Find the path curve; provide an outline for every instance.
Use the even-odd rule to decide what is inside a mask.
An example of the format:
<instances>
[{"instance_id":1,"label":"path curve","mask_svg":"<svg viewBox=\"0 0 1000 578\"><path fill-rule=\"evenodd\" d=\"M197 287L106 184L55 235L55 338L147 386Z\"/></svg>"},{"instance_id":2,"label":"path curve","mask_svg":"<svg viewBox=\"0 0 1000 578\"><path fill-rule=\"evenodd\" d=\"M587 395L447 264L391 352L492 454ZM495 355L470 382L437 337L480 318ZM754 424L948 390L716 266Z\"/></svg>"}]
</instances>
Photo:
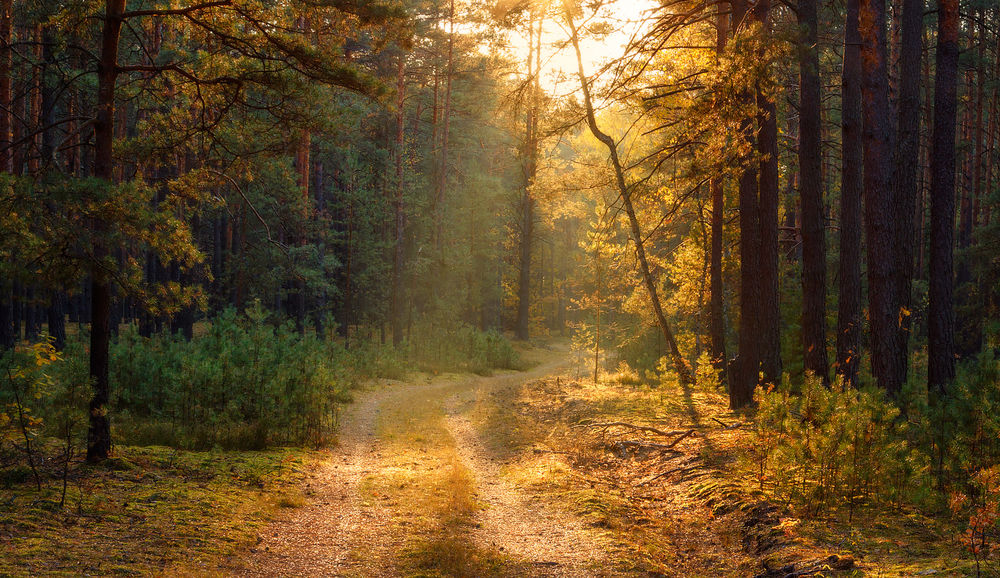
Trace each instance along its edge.
<instances>
[{"instance_id":1,"label":"path curve","mask_svg":"<svg viewBox=\"0 0 1000 578\"><path fill-rule=\"evenodd\" d=\"M382 468L384 446L377 434L379 413L399 408L417 393L425 397L440 396L445 422L463 464L476 484L476 495L483 508L478 512L476 528L470 537L478 546L499 549L519 563L517 576L608 576L607 544L575 517L549 505L504 478L502 468L483 445L473 424L461 410L470 406L483 390L522 383L549 375L567 365L566 354L559 352L531 371L486 378L473 377L420 384L394 382L358 396L342 420L338 446L330 450L330 457L310 476L306 491L311 497L308 505L288 512L269 526L238 574L244 576L398 576L394 562L405 537L393 534L392 513L383 502L364 498L360 487L365 479L378 474Z\"/></svg>"}]
</instances>

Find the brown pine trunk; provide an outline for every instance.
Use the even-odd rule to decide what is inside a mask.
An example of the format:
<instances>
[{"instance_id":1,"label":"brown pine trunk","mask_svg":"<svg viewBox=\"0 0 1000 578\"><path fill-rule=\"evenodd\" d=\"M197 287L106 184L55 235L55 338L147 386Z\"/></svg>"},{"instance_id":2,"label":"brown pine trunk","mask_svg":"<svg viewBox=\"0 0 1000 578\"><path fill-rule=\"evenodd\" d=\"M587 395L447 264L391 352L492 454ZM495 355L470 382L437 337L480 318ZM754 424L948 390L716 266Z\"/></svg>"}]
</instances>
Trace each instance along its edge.
<instances>
[{"instance_id":1,"label":"brown pine trunk","mask_svg":"<svg viewBox=\"0 0 1000 578\"><path fill-rule=\"evenodd\" d=\"M826 249L823 192L821 90L817 41L818 22L816 0L799 0L798 15L800 26L804 31L802 42L802 59L800 63L799 159L800 183L799 187L802 219L802 338L805 370L821 378L824 385L829 385L829 371L826 350Z\"/></svg>"},{"instance_id":2,"label":"brown pine trunk","mask_svg":"<svg viewBox=\"0 0 1000 578\"><path fill-rule=\"evenodd\" d=\"M934 120L932 137L930 263L928 329L928 387L935 395L944 396L955 375L954 341L955 325L953 306L953 268L955 201L955 133L957 114L957 103L959 11L958 0L938 0L938 33L936 51L936 72L934 102Z\"/></svg>"},{"instance_id":3,"label":"brown pine trunk","mask_svg":"<svg viewBox=\"0 0 1000 578\"><path fill-rule=\"evenodd\" d=\"M748 163L739 179L738 201L740 232L740 321L738 339L738 355L730 374L730 407L734 409L749 406L753 401L753 394L759 380L761 356L761 328L759 323L761 306L760 263L761 254L757 167ZM741 136L754 146L756 141L754 132L755 124L753 117L747 117L740 125ZM733 0L732 19L734 24L744 22L747 10L746 0ZM747 93L741 96L748 105L752 102L752 97Z\"/></svg>"},{"instance_id":4,"label":"brown pine trunk","mask_svg":"<svg viewBox=\"0 0 1000 578\"><path fill-rule=\"evenodd\" d=\"M899 327L900 312L896 284L896 253L895 249L897 208L893 205L891 184L895 135L894 120L890 103L886 59L885 0L861 0L859 10L861 41L863 138L864 145L863 176L864 221L867 240L867 268L872 370L880 387L895 396L901 391L906 372L905 357L899 354L902 343Z\"/></svg>"},{"instance_id":5,"label":"brown pine trunk","mask_svg":"<svg viewBox=\"0 0 1000 578\"><path fill-rule=\"evenodd\" d=\"M757 337L760 341L760 363L763 383L776 384L780 382L782 369L780 339L779 278L779 217L779 194L777 130L777 117L775 105L759 87L756 95L759 127L757 149L761 157L759 180L759 210L758 217L760 252L759 261L760 308L757 313L760 332ZM752 9L752 16L768 34L770 26L770 0L759 0Z\"/></svg>"},{"instance_id":6,"label":"brown pine trunk","mask_svg":"<svg viewBox=\"0 0 1000 578\"><path fill-rule=\"evenodd\" d=\"M1 0L0 5L0 172L11 172L11 130L12 126L11 101L12 51L10 46L11 42L12 0Z\"/></svg>"},{"instance_id":7,"label":"brown pine trunk","mask_svg":"<svg viewBox=\"0 0 1000 578\"><path fill-rule=\"evenodd\" d=\"M858 373L861 351L861 312L862 290L861 281L862 195L863 183L862 174L863 152L862 127L860 37L858 28L859 0L847 0L846 9L845 40L842 85L842 179L840 204L839 291L837 334L837 356L836 373L841 376L845 388L858 385Z\"/></svg>"},{"instance_id":8,"label":"brown pine trunk","mask_svg":"<svg viewBox=\"0 0 1000 578\"><path fill-rule=\"evenodd\" d=\"M396 154L395 162L396 184L395 196L393 201L394 217L394 241L391 296L391 327L393 346L398 348L402 345L403 333L403 270L405 257L404 236L405 221L404 208L404 165L405 143L405 71L406 67L405 54L400 52L397 73Z\"/></svg>"},{"instance_id":9,"label":"brown pine trunk","mask_svg":"<svg viewBox=\"0 0 1000 578\"><path fill-rule=\"evenodd\" d=\"M311 131L307 128L302 128L299 133L296 144L295 159L295 166L297 174L297 184L300 190L302 206L302 220L300 229L297 233L297 244L304 247L308 241L307 236L308 222L312 212L312 201L310 192L311 176ZM305 327L307 303L306 286L305 279L298 275L292 282L294 287L294 293L290 296L297 332L301 335L305 335ZM310 23L306 17L300 15L296 24L300 33L309 36Z\"/></svg>"},{"instance_id":10,"label":"brown pine trunk","mask_svg":"<svg viewBox=\"0 0 1000 578\"><path fill-rule=\"evenodd\" d=\"M533 13L529 26L528 87L529 97L526 118L525 137L523 157L524 184L520 205L520 240L519 252L518 303L515 334L518 339L528 340L530 332L531 269L534 240L534 201L532 189L537 172L538 139L539 70L542 29L542 20L538 18L538 34L536 43L535 28L536 17Z\"/></svg>"},{"instance_id":11,"label":"brown pine trunk","mask_svg":"<svg viewBox=\"0 0 1000 578\"><path fill-rule=\"evenodd\" d=\"M451 0L449 16L449 31L445 77L444 100L442 114L441 147L439 169L436 183L434 215L435 239L439 270L442 274L444 270L444 251L443 232L445 209L445 197L447 188L449 165L449 149L452 85L454 70L454 44L455 2Z\"/></svg>"},{"instance_id":12,"label":"brown pine trunk","mask_svg":"<svg viewBox=\"0 0 1000 578\"><path fill-rule=\"evenodd\" d=\"M896 329L900 343L896 351L894 365L902 368L904 381L908 364L908 346L911 324L911 300L913 273L915 229L914 222L919 187L920 165L920 95L924 0L903 0L901 30L899 95L898 106L898 139L895 158L892 195L895 208L895 225L896 232L894 264L896 268L894 284L896 289L895 306L898 311Z\"/></svg>"},{"instance_id":13,"label":"brown pine trunk","mask_svg":"<svg viewBox=\"0 0 1000 578\"><path fill-rule=\"evenodd\" d=\"M766 159L761 162L759 184L760 272L761 297L759 315L761 347L760 356L763 383L780 384L782 367L780 337L779 280L779 222L778 217L779 203L778 160L776 110L774 103L765 99L763 94L758 91L758 105L761 111L758 141L758 152Z\"/></svg>"},{"instance_id":14,"label":"brown pine trunk","mask_svg":"<svg viewBox=\"0 0 1000 578\"><path fill-rule=\"evenodd\" d=\"M33 44L31 74L28 102L28 125L27 129L30 133L29 143L27 155L28 174L35 179L39 173L40 161L39 151L41 148L41 133L37 130L42 127L43 118L42 111L43 76L42 51L42 28L41 24L36 24L31 33L31 40Z\"/></svg>"},{"instance_id":15,"label":"brown pine trunk","mask_svg":"<svg viewBox=\"0 0 1000 578\"><path fill-rule=\"evenodd\" d=\"M10 149L11 165L11 173L18 176L23 175L25 164L25 152L27 148L22 140L26 133L25 120L25 93L29 91L27 84L28 74L22 58L16 64L12 59L11 68L11 108L14 112L10 115L11 127L11 138L12 144ZM11 42L16 44L26 39L23 26L13 26Z\"/></svg>"},{"instance_id":16,"label":"brown pine trunk","mask_svg":"<svg viewBox=\"0 0 1000 578\"><path fill-rule=\"evenodd\" d=\"M985 71L985 31L983 27L984 12L981 8L976 12L979 23L976 27L977 61L976 69L967 72L969 101L966 106L966 141L971 140L974 144L967 152L964 174L966 183L962 191L958 240L959 261L956 279L958 314L957 326L956 353L964 358L976 355L982 348L982 310L980 298L969 257L964 254L974 244L974 233L979 217L982 182L984 147L983 111ZM969 21L969 28L973 29L973 22Z\"/></svg>"},{"instance_id":17,"label":"brown pine trunk","mask_svg":"<svg viewBox=\"0 0 1000 578\"><path fill-rule=\"evenodd\" d=\"M713 177L710 183L711 201L710 293L710 327L711 353L715 368L719 371L723 384L727 380L725 373L727 358L725 339L724 302L724 293L722 269L723 239L723 230L725 207L723 181L721 177ZM725 52L729 30L729 18L728 9L724 4L720 4L717 16L717 42L716 51L718 57Z\"/></svg>"},{"instance_id":18,"label":"brown pine trunk","mask_svg":"<svg viewBox=\"0 0 1000 578\"><path fill-rule=\"evenodd\" d=\"M296 147L295 163L302 204L301 226L297 234L297 242L300 247L307 244L307 231L312 202L310 194L311 172L310 152L311 144L311 132L307 129L302 129L299 134ZM294 293L290 297L297 332L302 336L305 332L305 325L307 298L305 280L299 275L292 281L294 288Z\"/></svg>"},{"instance_id":19,"label":"brown pine trunk","mask_svg":"<svg viewBox=\"0 0 1000 578\"><path fill-rule=\"evenodd\" d=\"M87 462L97 462L106 459L111 451L110 427L107 415L109 398L109 356L111 301L111 281L107 272L105 260L109 253L102 239L107 230L107 224L95 218L91 224L94 230L93 265L91 272L92 314L90 348L90 377L93 383L94 395L89 404L90 419L88 432ZM102 29L96 113L94 124L94 155L93 176L111 187L113 178L113 144L115 132L115 101L119 42L126 0L106 0Z\"/></svg>"}]
</instances>

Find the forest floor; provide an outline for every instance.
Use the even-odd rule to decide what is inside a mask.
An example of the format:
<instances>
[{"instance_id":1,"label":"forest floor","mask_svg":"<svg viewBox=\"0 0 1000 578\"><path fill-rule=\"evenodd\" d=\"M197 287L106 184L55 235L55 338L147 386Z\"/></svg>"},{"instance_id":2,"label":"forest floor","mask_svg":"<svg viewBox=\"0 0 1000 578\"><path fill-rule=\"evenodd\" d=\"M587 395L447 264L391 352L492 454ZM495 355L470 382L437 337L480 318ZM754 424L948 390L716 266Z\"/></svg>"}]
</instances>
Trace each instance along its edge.
<instances>
[{"instance_id":1,"label":"forest floor","mask_svg":"<svg viewBox=\"0 0 1000 578\"><path fill-rule=\"evenodd\" d=\"M419 383L396 383L369 394L356 403L344 422L338 447L308 481L309 504L283 516L265 531L249 557L231 568L238 575L427 576L736 576L770 575L762 554L782 541L782 555L767 561L778 575L826 570L845 575L854 572L853 558L833 556L823 548L784 545L776 509L766 504L733 501L714 462L727 452L711 446L710 430L731 431L734 420L716 394L692 392L667 399L662 391L610 384L597 385L579 378L579 365L567 350L534 350L536 367L528 372L482 377L451 375L428 377ZM601 424L621 420L655 426L645 431Z\"/></svg>"},{"instance_id":2,"label":"forest floor","mask_svg":"<svg viewBox=\"0 0 1000 578\"><path fill-rule=\"evenodd\" d=\"M375 382L346 409L335 447L317 451L286 449L263 452L186 452L164 448L119 448L115 460L76 472L63 505L57 483L36 491L32 480L0 480L9 489L0 496L0 576L47 575L278 576L677 576L869 576L966 575L973 569L951 524L924 518L865 514L803 518L749 489L735 462L752 436L744 415L729 412L723 393L673 385L643 386L624 374L605 375L597 385L583 374L583 361L563 347L529 349L523 354L533 369L484 377L467 374L415 374L406 381Z\"/></svg>"},{"instance_id":3,"label":"forest floor","mask_svg":"<svg viewBox=\"0 0 1000 578\"><path fill-rule=\"evenodd\" d=\"M788 507L770 502L738 479L736 460L751 435L745 415L730 413L723 393L673 386L652 388L628 382L627 376L608 375L599 385L581 375L582 362L565 349L531 350L536 366L531 371L486 377L463 375L426 376L415 382L395 382L361 397L344 421L340 442L323 465L308 476L308 505L286 512L265 531L248 556L228 568L237 575L424 576L752 576L759 577L964 575L955 562L962 546L927 526L880 516L848 524L834 516L800 521Z\"/></svg>"}]
</instances>

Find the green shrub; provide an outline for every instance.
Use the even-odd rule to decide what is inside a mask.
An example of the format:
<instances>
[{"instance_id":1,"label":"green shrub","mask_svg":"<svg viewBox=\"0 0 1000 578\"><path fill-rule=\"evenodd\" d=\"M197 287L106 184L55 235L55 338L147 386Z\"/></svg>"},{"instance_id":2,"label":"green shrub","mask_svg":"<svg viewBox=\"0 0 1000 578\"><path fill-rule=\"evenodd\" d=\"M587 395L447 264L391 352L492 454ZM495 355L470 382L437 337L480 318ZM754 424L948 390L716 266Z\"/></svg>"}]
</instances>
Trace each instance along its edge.
<instances>
[{"instance_id":1,"label":"green shrub","mask_svg":"<svg viewBox=\"0 0 1000 578\"><path fill-rule=\"evenodd\" d=\"M497 331L491 330L485 332L461 323L436 320L427 320L417 326L411 339L407 343L406 356L423 370L435 372L466 370L483 375L488 375L495 369L522 369L522 361L510 341Z\"/></svg>"},{"instance_id":2,"label":"green shrub","mask_svg":"<svg viewBox=\"0 0 1000 578\"><path fill-rule=\"evenodd\" d=\"M754 422L754 441L748 455L760 488L808 510L821 511L831 506L898 505L918 489L913 486L926 482L929 466L926 456L908 444L908 423L899 419L899 410L879 389L857 389L825 388L819 379L811 376L804 381L799 395L792 394L787 383L778 388L758 391L755 397L758 409Z\"/></svg>"},{"instance_id":3,"label":"green shrub","mask_svg":"<svg viewBox=\"0 0 1000 578\"><path fill-rule=\"evenodd\" d=\"M214 319L206 333L189 341L166 333L144 339L132 328L124 330L112 348L112 387L121 435L131 443L205 449L217 446L227 449L259 449L275 445L322 444L334 428L338 407L350 399L349 392L361 378L350 353L340 343L297 334L288 323L275 327L258 304L241 316L229 309Z\"/></svg>"},{"instance_id":4,"label":"green shrub","mask_svg":"<svg viewBox=\"0 0 1000 578\"><path fill-rule=\"evenodd\" d=\"M915 506L930 511L939 511L958 494L965 496L970 504L978 503L984 472L993 472L1000 460L1000 363L992 353L984 353L980 358L960 365L957 378L943 398L928 394L919 362L915 367L909 383L898 400L889 400L882 391L870 386L851 390L823 387L818 379L807 378L796 395L788 385L758 393L752 443L743 460L761 489L809 510L820 511L832 506Z\"/></svg>"}]
</instances>

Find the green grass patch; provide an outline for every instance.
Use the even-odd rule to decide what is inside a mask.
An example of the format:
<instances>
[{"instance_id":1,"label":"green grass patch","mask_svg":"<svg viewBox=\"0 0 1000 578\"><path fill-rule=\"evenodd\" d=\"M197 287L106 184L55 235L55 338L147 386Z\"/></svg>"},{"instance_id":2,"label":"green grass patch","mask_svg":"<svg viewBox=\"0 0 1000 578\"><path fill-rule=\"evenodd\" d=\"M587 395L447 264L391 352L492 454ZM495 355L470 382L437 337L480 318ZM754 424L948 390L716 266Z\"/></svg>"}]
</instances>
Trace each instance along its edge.
<instances>
[{"instance_id":1,"label":"green grass patch","mask_svg":"<svg viewBox=\"0 0 1000 578\"><path fill-rule=\"evenodd\" d=\"M292 496L302 504L297 486L318 456L298 450L276 450L265 452L190 452L161 447L118 447L116 459L94 466L74 462L68 482L65 502L61 503L61 483L47 476L41 492L30 482L11 485L0 501L0 533L7 537L0 545L0 574L21 575L206 575L223 574L230 557L250 546L276 509Z\"/></svg>"}]
</instances>

